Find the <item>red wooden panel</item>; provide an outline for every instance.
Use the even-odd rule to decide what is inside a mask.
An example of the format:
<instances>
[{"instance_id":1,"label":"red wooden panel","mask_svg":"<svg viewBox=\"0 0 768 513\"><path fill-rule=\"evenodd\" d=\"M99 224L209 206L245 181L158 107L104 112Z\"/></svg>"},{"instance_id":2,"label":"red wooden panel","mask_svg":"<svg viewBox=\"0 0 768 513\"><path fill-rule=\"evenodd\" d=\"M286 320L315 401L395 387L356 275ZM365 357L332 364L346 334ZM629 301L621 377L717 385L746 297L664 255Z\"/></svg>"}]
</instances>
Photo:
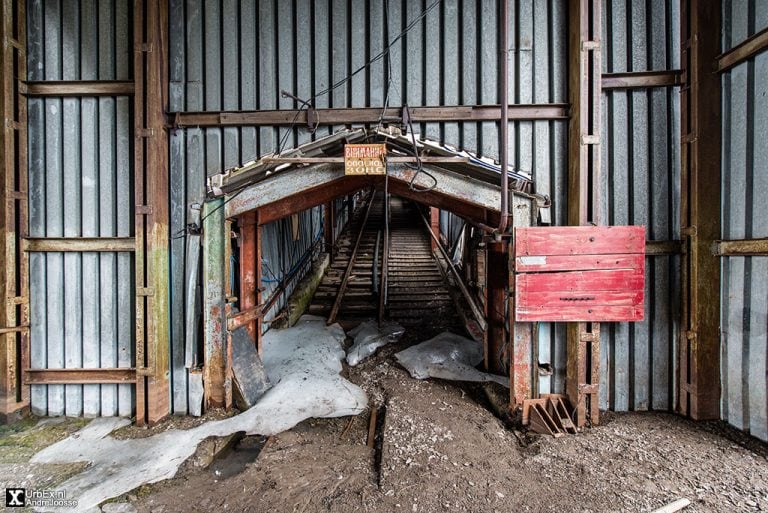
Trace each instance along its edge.
<instances>
[{"instance_id":1,"label":"red wooden panel","mask_svg":"<svg viewBox=\"0 0 768 513\"><path fill-rule=\"evenodd\" d=\"M604 322L641 321L644 317L644 308L640 306L605 306L598 308L586 306L572 306L556 308L544 307L537 309L522 308L518 305L515 318L517 322L531 322L536 321L561 322Z\"/></svg>"},{"instance_id":2,"label":"red wooden panel","mask_svg":"<svg viewBox=\"0 0 768 513\"><path fill-rule=\"evenodd\" d=\"M534 255L588 255L611 254L644 254L645 248L645 226L620 226L598 227L587 226L583 227L539 227L515 228L515 256Z\"/></svg>"},{"instance_id":3,"label":"red wooden panel","mask_svg":"<svg viewBox=\"0 0 768 513\"><path fill-rule=\"evenodd\" d=\"M515 262L515 268L517 272L542 272L588 270L635 269L644 267L644 255L632 254L615 254L611 255L545 255L529 256L525 255L516 257Z\"/></svg>"},{"instance_id":4,"label":"red wooden panel","mask_svg":"<svg viewBox=\"0 0 768 513\"><path fill-rule=\"evenodd\" d=\"M644 269L619 269L617 270L577 271L569 272L541 273L525 273L517 276L516 285L516 292L524 294L535 292L561 292L565 294L569 292L593 292L597 293L601 291L635 291L644 289Z\"/></svg>"},{"instance_id":5,"label":"red wooden panel","mask_svg":"<svg viewBox=\"0 0 768 513\"><path fill-rule=\"evenodd\" d=\"M582 306L637 306L643 304L644 295L642 291L614 291L570 292L525 292L522 301L526 308L532 309L537 308L550 307L561 308L575 305Z\"/></svg>"}]
</instances>

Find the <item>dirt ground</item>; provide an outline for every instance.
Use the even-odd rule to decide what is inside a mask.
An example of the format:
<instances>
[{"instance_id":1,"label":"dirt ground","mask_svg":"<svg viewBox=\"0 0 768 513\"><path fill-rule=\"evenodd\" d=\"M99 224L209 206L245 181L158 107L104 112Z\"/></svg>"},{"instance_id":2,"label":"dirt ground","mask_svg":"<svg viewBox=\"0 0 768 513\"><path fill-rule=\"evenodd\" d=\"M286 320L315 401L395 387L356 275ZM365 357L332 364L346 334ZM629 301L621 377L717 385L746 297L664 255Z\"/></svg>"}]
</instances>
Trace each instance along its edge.
<instances>
[{"instance_id":1,"label":"dirt ground","mask_svg":"<svg viewBox=\"0 0 768 513\"><path fill-rule=\"evenodd\" d=\"M603 414L601 425L578 434L555 438L524 434L503 424L487 407L481 387L434 380L416 381L394 362L393 353L412 342L407 340L356 367L345 370L349 379L365 388L378 412L379 430L378 449L368 447L369 416L309 420L273 438L245 437L236 450L206 469L187 462L174 479L142 487L117 500L130 502L139 512L164 513L199 511L300 512L431 512L454 511L479 512L565 512L650 511L683 497L693 502L684 512L768 511L768 446L718 423L694 423L674 415L658 413ZM0 480L9 483L27 475L28 484L54 486L78 469L32 468L25 462L38 449L76 430L83 421L70 421L37 427L23 426L0 434ZM152 429L125 428L117 434L122 437L144 436L171 428L188 428L202 420L174 418ZM215 411L212 419L226 414Z\"/></svg>"},{"instance_id":2,"label":"dirt ground","mask_svg":"<svg viewBox=\"0 0 768 513\"><path fill-rule=\"evenodd\" d=\"M718 423L696 424L667 413L604 414L601 426L560 438L527 436L508 428L482 404L483 396L479 388L434 380L414 381L391 357L397 348L389 347L380 355L348 371L348 378L367 389L373 405L387 407L378 410L383 435L380 442L380 473L377 469L377 451L366 446L370 417L309 420L271 439L258 457L239 473L225 478L220 471L185 468L176 479L141 489L128 497L140 512L165 513L195 511L304 512L439 512L650 511L683 497L693 502L685 511L768 511L768 447Z\"/></svg>"}]
</instances>

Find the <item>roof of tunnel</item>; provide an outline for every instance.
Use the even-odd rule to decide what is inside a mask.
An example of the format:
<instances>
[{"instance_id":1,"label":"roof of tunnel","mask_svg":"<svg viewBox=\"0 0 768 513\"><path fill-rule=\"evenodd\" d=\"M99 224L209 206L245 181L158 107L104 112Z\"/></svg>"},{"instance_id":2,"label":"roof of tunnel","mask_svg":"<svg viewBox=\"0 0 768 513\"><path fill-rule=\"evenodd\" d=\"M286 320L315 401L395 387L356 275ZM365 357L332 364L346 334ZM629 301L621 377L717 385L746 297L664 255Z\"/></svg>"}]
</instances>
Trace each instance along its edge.
<instances>
[{"instance_id":1,"label":"roof of tunnel","mask_svg":"<svg viewBox=\"0 0 768 513\"><path fill-rule=\"evenodd\" d=\"M343 153L345 144L380 143L387 145L387 173L390 192L482 222L492 222L497 219L501 194L500 185L501 166L493 160L463 151L415 135L416 147L424 173L417 171L413 165L396 161L393 157L405 158L414 156L414 144L411 136L396 129L361 129L344 129L328 136L306 143L277 155L271 154L211 177L208 184L209 194L215 197L226 196L225 214L228 219L253 210L264 209L266 215L261 217L260 223L270 221L370 186L378 186L384 183L384 176L349 176L344 173ZM511 194L529 199L533 186L530 175L510 170L508 174ZM425 192L434 182L435 188ZM291 197L296 201L286 204Z\"/></svg>"}]
</instances>

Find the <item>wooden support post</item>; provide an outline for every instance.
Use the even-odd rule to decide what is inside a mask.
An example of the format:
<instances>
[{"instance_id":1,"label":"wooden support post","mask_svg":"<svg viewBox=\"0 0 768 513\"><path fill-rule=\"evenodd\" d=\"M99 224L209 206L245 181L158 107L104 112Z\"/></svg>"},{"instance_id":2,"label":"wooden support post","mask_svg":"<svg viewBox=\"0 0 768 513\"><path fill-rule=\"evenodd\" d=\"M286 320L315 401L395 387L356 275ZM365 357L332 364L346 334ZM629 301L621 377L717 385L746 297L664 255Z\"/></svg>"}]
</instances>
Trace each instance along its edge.
<instances>
[{"instance_id":1,"label":"wooden support post","mask_svg":"<svg viewBox=\"0 0 768 513\"><path fill-rule=\"evenodd\" d=\"M239 257L240 269L240 312L246 311L258 305L257 297L259 286L256 274L256 256L258 224L256 211L252 211L241 216L239 220L240 236L240 253ZM253 340L257 342L257 321L253 320L247 324L247 329Z\"/></svg>"},{"instance_id":2,"label":"wooden support post","mask_svg":"<svg viewBox=\"0 0 768 513\"><path fill-rule=\"evenodd\" d=\"M569 124L568 183L568 225L601 224L599 209L600 171L600 149L601 53L600 45L601 9L601 0L569 0L569 92L571 107L571 116ZM571 404L575 407L574 420L579 427L584 426L588 418L593 426L599 422L599 326L594 323L569 323L567 330L567 358L566 391Z\"/></svg>"},{"instance_id":3,"label":"wooden support post","mask_svg":"<svg viewBox=\"0 0 768 513\"><path fill-rule=\"evenodd\" d=\"M29 388L24 385L21 370L29 367L29 300L28 255L21 250L22 238L27 236L28 223L27 172L27 102L20 92L20 87L26 78L26 13L24 0L2 0L0 7L0 64L2 68L0 75L0 180L0 422L11 422L17 420L29 411Z\"/></svg>"},{"instance_id":4,"label":"wooden support post","mask_svg":"<svg viewBox=\"0 0 768 513\"><path fill-rule=\"evenodd\" d=\"M324 211L324 235L325 251L327 251L330 259L330 263L332 263L334 258L333 250L334 238L334 233L336 217L335 206L335 199L325 204Z\"/></svg>"},{"instance_id":5,"label":"wooden support post","mask_svg":"<svg viewBox=\"0 0 768 513\"><path fill-rule=\"evenodd\" d=\"M441 234L440 229L440 225L439 223L440 219L439 215L440 211L437 207L430 207L430 227L433 233L436 234L439 238ZM438 242L434 239L431 239L431 248L433 252L437 249Z\"/></svg>"},{"instance_id":6,"label":"wooden support post","mask_svg":"<svg viewBox=\"0 0 768 513\"><path fill-rule=\"evenodd\" d=\"M721 92L720 76L716 72L716 58L720 50L721 0L681 0L681 60L684 84L681 90L682 169L681 230L686 242L686 251L683 256L683 284L682 327L679 347L678 412L697 420L720 419L720 261L711 253L711 246L720 236L721 228L720 205L721 183Z\"/></svg>"},{"instance_id":7,"label":"wooden support post","mask_svg":"<svg viewBox=\"0 0 768 513\"><path fill-rule=\"evenodd\" d=\"M227 359L225 293L225 248L226 240L224 232L223 198L205 202L203 209L203 274L204 356L204 399L205 409L226 406L226 378Z\"/></svg>"},{"instance_id":8,"label":"wooden support post","mask_svg":"<svg viewBox=\"0 0 768 513\"><path fill-rule=\"evenodd\" d=\"M165 113L167 105L168 0L153 2L134 0L134 65L135 93L134 97L135 147L136 257L137 311L136 357L139 377L136 390L137 404L136 423L155 423L170 414L170 384L169 281L168 272L169 264L168 139L165 127Z\"/></svg>"},{"instance_id":9,"label":"wooden support post","mask_svg":"<svg viewBox=\"0 0 768 513\"><path fill-rule=\"evenodd\" d=\"M487 348L485 352L485 367L488 372L502 375L506 375L509 370L507 366L510 358L506 325L508 298L508 279L507 242L489 242L487 253L487 319L488 325Z\"/></svg>"}]
</instances>

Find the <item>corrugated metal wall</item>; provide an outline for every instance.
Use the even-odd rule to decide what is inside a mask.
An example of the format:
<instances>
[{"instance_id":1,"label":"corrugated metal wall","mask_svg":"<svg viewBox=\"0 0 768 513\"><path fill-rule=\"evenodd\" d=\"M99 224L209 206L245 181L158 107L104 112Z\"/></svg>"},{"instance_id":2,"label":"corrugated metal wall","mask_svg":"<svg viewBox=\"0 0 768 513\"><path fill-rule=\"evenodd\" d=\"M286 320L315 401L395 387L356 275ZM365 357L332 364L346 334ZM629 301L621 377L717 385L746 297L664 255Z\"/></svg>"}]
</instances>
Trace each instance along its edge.
<instances>
[{"instance_id":1,"label":"corrugated metal wall","mask_svg":"<svg viewBox=\"0 0 768 513\"><path fill-rule=\"evenodd\" d=\"M737 428L747 430L756 437L768 441L768 257L727 257L722 261L722 301L721 305L722 345L722 417ZM764 52L722 74L723 132L722 239L743 239L768 237L768 213L763 202L768 195L768 148L765 143L768 130L768 54ZM760 0L724 0L723 23L723 51L728 50L768 25L768 2Z\"/></svg>"},{"instance_id":2,"label":"corrugated metal wall","mask_svg":"<svg viewBox=\"0 0 768 513\"><path fill-rule=\"evenodd\" d=\"M426 9L427 15L391 47L387 60L382 58L316 101L318 107L472 104L497 103L497 0L387 1L368 0L218 1L170 0L170 111L187 111L294 108L294 101L280 97L282 88L305 98L326 90L376 55ZM80 235L87 236L132 235L130 98L30 99L30 146L31 228L33 236ZM32 254L32 277L34 366L130 366L133 335L132 260L130 254ZM675 91L655 90L648 92L606 92L604 110L606 187L618 192L606 196L606 220L616 223L649 223L651 239L677 238L677 105ZM270 152L295 145L336 129L326 126L313 135L304 129L238 127L221 129L188 128L171 131L171 234L181 234L171 241L172 332L174 412L186 412L186 371L183 367L185 255L184 226L198 215L194 208L203 200L206 177ZM130 1L36 1L29 1L29 79L131 79ZM619 409L668 408L671 404L671 352L675 330L677 261L669 257L649 259L649 321L637 326L618 325L604 332L604 405ZM510 0L510 101L517 103L566 103L567 22L565 1ZM614 2L606 2L605 55L606 71L677 68L676 2ZM565 224L567 123L563 121L511 122L509 150L514 168L532 175L537 193L552 197L552 224ZM33 403L37 413L130 414L130 386L35 387ZM493 123L434 123L417 128L428 137L490 157L498 157L498 129ZM564 388L565 338L562 326L541 325L539 360L553 363L556 372L544 387L559 392ZM279 240L286 233L278 227L265 227L265 246L288 255L301 255L315 235L321 209L301 217L302 237L294 249ZM83 303L79 311L63 310L64 303Z\"/></svg>"},{"instance_id":3,"label":"corrugated metal wall","mask_svg":"<svg viewBox=\"0 0 768 513\"><path fill-rule=\"evenodd\" d=\"M132 189L133 185L131 97L29 99L29 129L30 237L124 237L133 235ZM134 334L133 257L132 253L48 253L30 253L31 359L32 368L132 367ZM130 80L132 71L131 2L127 0L99 1L52 1L28 0L28 80ZM36 415L131 415L133 407L132 385L35 385L31 392L31 408Z\"/></svg>"},{"instance_id":4,"label":"corrugated metal wall","mask_svg":"<svg viewBox=\"0 0 768 513\"><path fill-rule=\"evenodd\" d=\"M608 225L646 225L648 240L679 240L680 157L679 88L653 88L636 90L607 90L602 95L602 169L603 173L601 219ZM674 351L678 329L679 307L679 256L656 256L646 258L646 314L643 322L603 324L601 330L601 407L616 410L668 410L674 407ZM679 69L679 2L654 1L606 0L603 4L603 73Z\"/></svg>"}]
</instances>

